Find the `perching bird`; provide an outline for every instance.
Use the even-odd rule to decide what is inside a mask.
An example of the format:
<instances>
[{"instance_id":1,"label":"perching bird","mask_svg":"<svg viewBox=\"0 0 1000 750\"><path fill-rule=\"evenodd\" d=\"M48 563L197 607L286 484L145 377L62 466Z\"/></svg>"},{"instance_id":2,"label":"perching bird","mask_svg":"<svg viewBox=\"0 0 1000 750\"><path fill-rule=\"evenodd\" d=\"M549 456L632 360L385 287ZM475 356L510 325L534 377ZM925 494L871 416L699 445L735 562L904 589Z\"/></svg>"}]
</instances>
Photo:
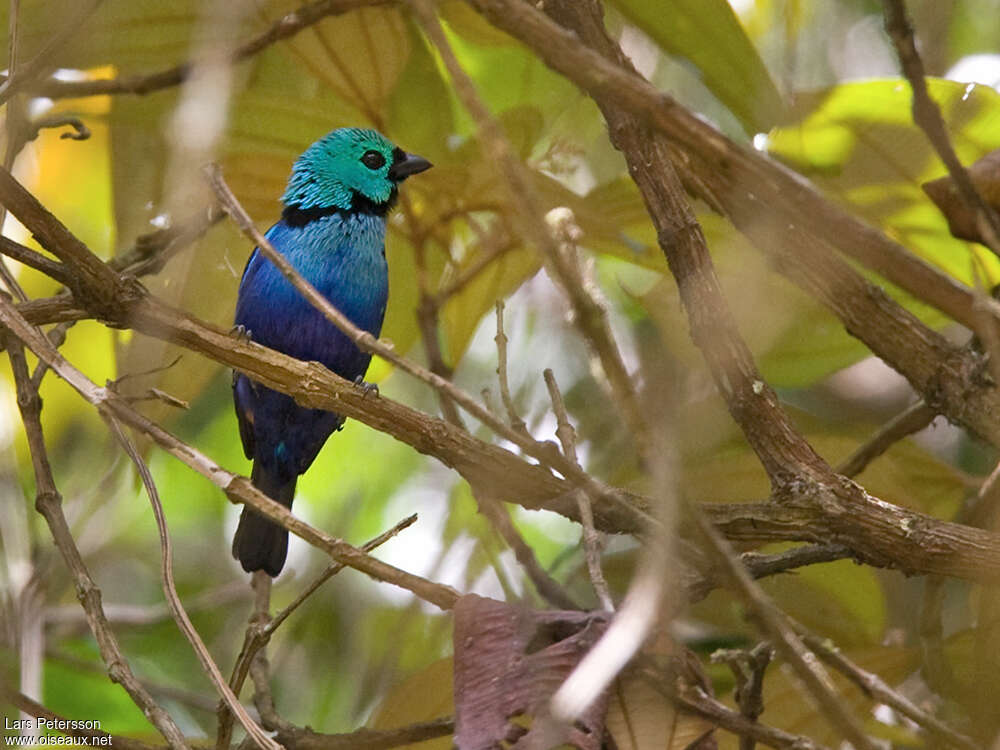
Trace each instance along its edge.
<instances>
[{"instance_id":1,"label":"perching bird","mask_svg":"<svg viewBox=\"0 0 1000 750\"><path fill-rule=\"evenodd\" d=\"M333 131L310 146L295 162L283 199L282 218L267 231L267 238L322 295L359 327L379 336L387 303L388 281L385 253L386 216L396 201L399 182L432 166L425 158L404 152L374 130L346 128ZM245 268L238 293L234 324L254 341L305 361L316 360L345 379L359 381L368 369L370 355L362 352L291 285L274 265L255 248ZM251 480L258 489L290 509L298 476L306 471L329 436L343 424L344 418L332 412L301 407L290 397L261 385L238 373L233 380L234 400L244 452L253 462ZM245 506L234 538L232 552L247 572L262 570L276 577L286 561L288 532Z\"/></svg>"}]
</instances>

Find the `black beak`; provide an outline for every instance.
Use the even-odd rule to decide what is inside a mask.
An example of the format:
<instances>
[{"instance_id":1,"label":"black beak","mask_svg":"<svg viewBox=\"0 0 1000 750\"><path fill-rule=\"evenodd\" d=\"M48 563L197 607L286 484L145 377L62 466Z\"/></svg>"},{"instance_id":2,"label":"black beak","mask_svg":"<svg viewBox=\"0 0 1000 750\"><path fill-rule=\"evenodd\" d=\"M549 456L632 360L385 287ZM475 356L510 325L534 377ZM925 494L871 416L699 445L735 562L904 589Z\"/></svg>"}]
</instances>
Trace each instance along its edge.
<instances>
[{"instance_id":1,"label":"black beak","mask_svg":"<svg viewBox=\"0 0 1000 750\"><path fill-rule=\"evenodd\" d=\"M403 152L399 152L393 162L388 172L388 177L395 182L401 182L411 175L425 171L433 166L427 159L417 155Z\"/></svg>"}]
</instances>

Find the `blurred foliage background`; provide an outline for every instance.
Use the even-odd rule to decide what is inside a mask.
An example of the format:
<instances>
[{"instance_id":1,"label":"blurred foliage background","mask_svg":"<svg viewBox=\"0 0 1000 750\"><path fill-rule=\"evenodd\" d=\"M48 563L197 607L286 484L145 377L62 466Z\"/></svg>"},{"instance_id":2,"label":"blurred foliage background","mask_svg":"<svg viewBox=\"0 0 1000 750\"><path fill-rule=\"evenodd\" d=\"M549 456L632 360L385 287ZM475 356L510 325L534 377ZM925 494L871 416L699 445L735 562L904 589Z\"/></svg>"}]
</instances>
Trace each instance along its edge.
<instances>
[{"instance_id":1,"label":"blurred foliage background","mask_svg":"<svg viewBox=\"0 0 1000 750\"><path fill-rule=\"evenodd\" d=\"M496 391L494 302L504 299L514 400L535 436L552 439L555 427L540 372L553 368L580 433L583 465L605 480L627 487L638 480L634 447L534 249L521 246L495 165L485 159L435 54L405 10L391 5L330 18L238 65L218 156L230 185L263 229L276 218L289 165L306 146L336 126L369 124L436 166L407 185L387 241L392 290L384 335L402 352L444 368L469 392ZM910 118L909 98L874 0L608 0L607 22L643 74L730 136L779 158L924 258L969 284L1000 282L997 258L953 237L919 185L945 173ZM752 500L768 495L766 476L728 416L695 349L645 210L591 100L459 1L438 6L451 43L528 166L547 204L570 207L629 367L654 362L643 387L668 390L679 409L684 492L703 500ZM395 590L346 571L325 586L280 630L269 649L278 709L291 722L333 732L450 714L450 618ZM191 737L213 734L215 701L209 682L163 606L155 525L134 472L90 407L54 376L43 381L44 424L71 525L134 668ZM536 601L515 561L478 512L467 485L443 466L352 421L326 447L300 483L296 511L311 523L358 545L416 510L421 520L377 553L407 570L487 596ZM764 581L780 606L889 682L943 702L945 717L997 730L985 696L1000 694L1000 622L996 592L953 580L943 585L945 670L927 670L919 632L925 582L843 561ZM180 87L148 94L25 102L31 115L73 114L93 131L90 140L75 143L47 129L19 155L14 171L55 214L104 258L130 248L136 237L180 220L201 195L197 185L169 179L185 124L175 116ZM900 378L872 358L822 307L777 276L727 223L700 211L722 282L756 358L819 453L835 464L914 397ZM71 717L100 719L104 730L153 738L144 717L106 677L68 576L33 505L32 478L7 361L0 362L0 570L4 641L0 669L12 683L37 666L36 694L49 708ZM71 327L63 353L97 382L128 376L121 387L140 394L153 385L189 403L187 411L152 402L146 410L227 468L247 473L230 400L230 373L191 353L182 355L163 343L87 321ZM165 455L146 447L174 539L178 588L216 660L227 672L241 644L252 597L228 550L237 512L215 487ZM1000 146L1000 1L920 0L909 4L926 64L960 157L967 163ZM185 61L209 30L207 5L193 0L105 0L57 55L63 79L153 72ZM944 423L935 425L873 464L859 480L878 497L946 519L955 518L997 456ZM221 223L144 283L173 303L223 327L230 324L239 274L251 248L228 223ZM576 526L553 514L518 512L515 520L544 565L582 598L590 597ZM678 630L697 653L753 642L754 635L730 594L718 590L683 617ZM769 670L763 721L829 743L829 729L778 668ZM53 19L72 18L75 0L41 0L20 6L20 56L29 60L53 33ZM286 605L327 560L294 538L289 563L274 587L274 606ZM249 39L296 6L289 0L247 2L225 33L229 41ZM437 413L435 395L376 361L370 374L386 396ZM907 725L839 682L875 733L915 747ZM612 538L605 562L619 594L630 579L634 542ZM16 275L32 297L56 292L54 282L19 266ZM889 290L927 321L963 338L944 318ZM717 692L731 700L728 672L710 665ZM30 242L12 219L6 233Z\"/></svg>"}]
</instances>

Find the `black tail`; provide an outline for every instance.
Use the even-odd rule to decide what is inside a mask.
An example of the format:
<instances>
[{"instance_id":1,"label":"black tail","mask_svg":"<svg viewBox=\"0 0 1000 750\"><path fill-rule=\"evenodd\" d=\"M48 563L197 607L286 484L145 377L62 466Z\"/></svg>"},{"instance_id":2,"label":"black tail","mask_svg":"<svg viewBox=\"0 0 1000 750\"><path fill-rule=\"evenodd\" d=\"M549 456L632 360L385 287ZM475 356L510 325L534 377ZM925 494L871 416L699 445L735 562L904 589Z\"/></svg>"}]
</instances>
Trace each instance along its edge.
<instances>
[{"instance_id":1,"label":"black tail","mask_svg":"<svg viewBox=\"0 0 1000 750\"><path fill-rule=\"evenodd\" d=\"M233 541L232 552L234 558L238 559L245 571L252 572L262 570L275 578L282 569L286 559L288 543L288 533L286 529L272 522L251 508L244 506ZM265 494L286 507L291 508L296 486L296 478L284 483L259 466L255 460L251 476L252 483Z\"/></svg>"}]
</instances>

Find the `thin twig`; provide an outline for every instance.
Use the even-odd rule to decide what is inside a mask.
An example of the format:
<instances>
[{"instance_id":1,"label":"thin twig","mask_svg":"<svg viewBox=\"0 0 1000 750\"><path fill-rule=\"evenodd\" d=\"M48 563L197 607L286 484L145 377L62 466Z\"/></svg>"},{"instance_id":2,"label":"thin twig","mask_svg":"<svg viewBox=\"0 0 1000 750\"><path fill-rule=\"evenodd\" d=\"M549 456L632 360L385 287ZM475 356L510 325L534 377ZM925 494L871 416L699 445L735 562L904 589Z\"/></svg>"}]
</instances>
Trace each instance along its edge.
<instances>
[{"instance_id":1,"label":"thin twig","mask_svg":"<svg viewBox=\"0 0 1000 750\"><path fill-rule=\"evenodd\" d=\"M10 170L17 154L24 146L23 133L25 116L23 103L17 98L8 103L5 112L5 121L6 141L4 149L4 168ZM8 71L12 75L16 72L18 65L20 14L20 0L11 0L9 9L8 28L9 37L8 54ZM0 279L15 298L22 302L27 301L27 296L2 257L0 260ZM0 206L0 233L6 221L6 206Z\"/></svg>"},{"instance_id":2,"label":"thin twig","mask_svg":"<svg viewBox=\"0 0 1000 750\"><path fill-rule=\"evenodd\" d=\"M733 673L736 681L734 696L742 715L755 724L764 710L763 691L765 673L774 655L773 648L766 641L749 650L719 650L711 655L711 662L716 663L726 663ZM755 750L756 738L750 735L740 736L740 750Z\"/></svg>"},{"instance_id":3,"label":"thin twig","mask_svg":"<svg viewBox=\"0 0 1000 750\"><path fill-rule=\"evenodd\" d=\"M998 509L1000 509L1000 462L998 462L980 486L975 497L970 500L962 507L954 520L957 522L989 530L996 531L998 524Z\"/></svg>"},{"instance_id":4,"label":"thin twig","mask_svg":"<svg viewBox=\"0 0 1000 750\"><path fill-rule=\"evenodd\" d=\"M53 260L5 236L0 235L0 253L43 273L60 283L67 284L71 278L69 270L61 263Z\"/></svg>"},{"instance_id":5,"label":"thin twig","mask_svg":"<svg viewBox=\"0 0 1000 750\"><path fill-rule=\"evenodd\" d=\"M172 748L187 750L188 746L183 734L171 718L136 678L123 654L102 607L100 590L89 573L70 531L61 507L62 499L54 481L47 453L40 419L41 403L37 389L32 386L23 349L19 341L11 341L11 334L21 337L12 331L7 336L7 348L18 391L18 403L27 437L33 465L37 490L36 508L46 520L54 540L75 582L78 598L84 610L111 680L120 684L167 741ZM23 330L48 344L48 340L29 325ZM0 306L11 307L8 301L0 297Z\"/></svg>"},{"instance_id":6,"label":"thin twig","mask_svg":"<svg viewBox=\"0 0 1000 750\"><path fill-rule=\"evenodd\" d=\"M938 105L930 96L926 84L924 66L916 46L913 29L907 17L903 0L883 0L886 30L896 49L903 72L911 86L913 94L912 108L914 121L923 131L946 167L960 195L976 217L976 223L986 246L1000 256L1000 218L978 191L954 150Z\"/></svg>"},{"instance_id":7,"label":"thin twig","mask_svg":"<svg viewBox=\"0 0 1000 750\"><path fill-rule=\"evenodd\" d=\"M73 132L66 131L60 135L60 139L67 139L79 141L88 140L91 136L91 131L79 117L68 115L55 115L41 118L28 123L28 131L25 137L25 141L32 141L39 137L42 129L50 129L69 126Z\"/></svg>"},{"instance_id":8,"label":"thin twig","mask_svg":"<svg viewBox=\"0 0 1000 750\"><path fill-rule=\"evenodd\" d=\"M657 688L674 699L680 707L739 737L749 737L762 744L781 750L828 750L828 748L803 735L795 735L776 728L749 719L710 696L700 686L689 686L681 688L666 680L659 674L647 668L644 673Z\"/></svg>"},{"instance_id":9,"label":"thin twig","mask_svg":"<svg viewBox=\"0 0 1000 750\"><path fill-rule=\"evenodd\" d=\"M270 685L270 666L266 656L266 650L262 647L255 651L250 660L249 672L254 686L254 703L258 710L263 725L270 731L288 728L292 726L277 713ZM255 571L251 580L255 595L254 609L248 634L262 630L270 623L270 596L272 585L272 578L263 571Z\"/></svg>"},{"instance_id":10,"label":"thin twig","mask_svg":"<svg viewBox=\"0 0 1000 750\"><path fill-rule=\"evenodd\" d=\"M271 579L262 571L256 571L251 575L250 584L254 595L252 610L245 633L242 649L237 657L228 685L234 695L239 696L245 680L249 673L256 655L263 650L264 643L260 640L258 635L270 619L269 611L271 586ZM230 747L235 717L230 705L225 700L220 700L217 709L216 750L226 750ZM268 683L267 667L263 676L258 675L258 680ZM260 643L258 650L251 652L251 644Z\"/></svg>"},{"instance_id":11,"label":"thin twig","mask_svg":"<svg viewBox=\"0 0 1000 750\"><path fill-rule=\"evenodd\" d=\"M194 470L205 476L233 501L247 504L266 517L324 551L336 560L361 571L378 580L391 582L444 609L452 608L459 595L454 589L422 578L385 563L338 539L332 537L298 519L286 508L255 488L248 478L227 471L195 448L185 443L138 412L111 390L99 387L59 354L46 339L20 315L10 302L0 297L0 322L22 341L85 399L103 414L108 414L147 435L162 448Z\"/></svg>"},{"instance_id":12,"label":"thin twig","mask_svg":"<svg viewBox=\"0 0 1000 750\"><path fill-rule=\"evenodd\" d=\"M31 716L53 723L57 726L63 727L62 732L67 736L82 740L84 744L108 746L116 750L166 750L161 746L150 745L140 741L115 735L96 729L92 730L81 727L85 722L81 721L74 722L50 710L33 699L18 692L12 692L5 687L4 683L0 681L0 696L20 711ZM104 744L110 741L110 745Z\"/></svg>"},{"instance_id":13,"label":"thin twig","mask_svg":"<svg viewBox=\"0 0 1000 750\"><path fill-rule=\"evenodd\" d=\"M577 494L577 502L580 514L582 530L581 534L589 576L595 591L602 606L606 611L613 612L615 608L601 565L602 541L594 525L593 513L589 498L582 492ZM557 429L556 434L562 446L564 455L575 464L579 465L576 448L576 433L569 419L563 399L552 370L547 368L542 372L557 421Z\"/></svg>"},{"instance_id":14,"label":"thin twig","mask_svg":"<svg viewBox=\"0 0 1000 750\"><path fill-rule=\"evenodd\" d=\"M508 252L515 248L517 244L505 231L501 239L477 254L475 258L464 268L458 271L454 278L436 292L433 297L434 304L441 308L447 301L460 292L486 269Z\"/></svg>"},{"instance_id":15,"label":"thin twig","mask_svg":"<svg viewBox=\"0 0 1000 750\"><path fill-rule=\"evenodd\" d=\"M514 524L506 507L499 501L477 490L474 495L481 512L486 516L500 536L515 554L515 558L525 571L538 593L551 605L560 609L573 610L581 609L579 605L566 591L540 564L533 548L528 544Z\"/></svg>"},{"instance_id":16,"label":"thin twig","mask_svg":"<svg viewBox=\"0 0 1000 750\"><path fill-rule=\"evenodd\" d=\"M606 312L593 293L587 290L580 273L575 269L570 255L576 252L570 241L562 242L556 239L552 228L547 223L543 206L526 168L517 157L504 132L479 95L474 84L457 59L429 0L410 0L410 5L414 10L426 35L437 49L450 76L457 95L475 122L485 158L497 164L507 186L510 200L518 220L518 227L550 266L574 313L574 318L584 338L596 354L607 381L608 386L630 431L639 454L643 456L650 446L649 430L640 407L637 396L617 343L608 323Z\"/></svg>"},{"instance_id":17,"label":"thin twig","mask_svg":"<svg viewBox=\"0 0 1000 750\"><path fill-rule=\"evenodd\" d=\"M322 572L299 593L296 598L270 620L263 629L263 633L269 638L294 611L325 582L345 568L342 563L335 562L328 565L326 569ZM367 553L372 551L391 539L416 522L418 518L417 514L413 514L405 518L389 529L362 545L360 549Z\"/></svg>"},{"instance_id":18,"label":"thin twig","mask_svg":"<svg viewBox=\"0 0 1000 750\"><path fill-rule=\"evenodd\" d=\"M116 270L138 277L158 272L178 252L188 247L203 236L206 232L226 216L225 212L213 205L190 216L169 227L138 236L132 248L115 256L109 261L109 265Z\"/></svg>"},{"instance_id":19,"label":"thin twig","mask_svg":"<svg viewBox=\"0 0 1000 750\"><path fill-rule=\"evenodd\" d=\"M279 715L276 709L269 681L269 664L265 650L259 650L253 657L250 667L250 676L254 686L254 704L261 718L262 723L269 731L286 730L294 727Z\"/></svg>"},{"instance_id":20,"label":"thin twig","mask_svg":"<svg viewBox=\"0 0 1000 750\"><path fill-rule=\"evenodd\" d=\"M527 543L513 522L507 509L492 495L475 486L471 490L479 508L490 522L492 527L514 553L515 558L522 567L538 593L553 606L564 609L576 609L577 605L560 584L546 572L538 561L534 551ZM417 259L421 299L418 313L432 371L440 374L451 373L444 365L436 338L438 306L426 290L427 283L423 248L418 246ZM497 300L497 325L498 371L501 393L506 395L505 402L510 427L528 439L532 439L523 420L517 414L510 399L507 383L506 337L503 333L502 316L502 302ZM464 425L452 400L439 390L443 414L446 421L464 430ZM496 416L493 410L487 409L487 413Z\"/></svg>"},{"instance_id":21,"label":"thin twig","mask_svg":"<svg viewBox=\"0 0 1000 750\"><path fill-rule=\"evenodd\" d=\"M497 499L473 486L473 495L480 510L512 551L539 594L552 605L564 609L576 609L576 604L559 583L542 568L533 549L527 543L513 522L508 511ZM439 308L429 293L426 265L426 249L421 242L415 246L420 294L417 313L431 371L450 382L451 370L444 362L437 337L438 317ZM506 385L506 339L502 331L502 303L498 301L498 359L502 393ZM443 417L450 423L464 430L465 426L453 401L444 391L438 391ZM531 440L531 435L510 402L508 392L506 401L510 426ZM409 210L407 216L413 222Z\"/></svg>"},{"instance_id":22,"label":"thin twig","mask_svg":"<svg viewBox=\"0 0 1000 750\"><path fill-rule=\"evenodd\" d=\"M47 333L47 337L54 348L58 349L64 343L69 330L75 323L72 321L55 324ZM31 381L34 388L39 388L43 378L48 369L48 365L43 361L39 361L31 377Z\"/></svg>"},{"instance_id":23,"label":"thin twig","mask_svg":"<svg viewBox=\"0 0 1000 750\"><path fill-rule=\"evenodd\" d=\"M801 567L853 557L849 547L841 545L808 544L794 547L778 553L766 554L755 552L744 552L739 557L740 562L754 579L758 579L783 573ZM705 574L697 575L685 582L687 601L693 603L703 599L721 584L716 570Z\"/></svg>"},{"instance_id":24,"label":"thin twig","mask_svg":"<svg viewBox=\"0 0 1000 750\"><path fill-rule=\"evenodd\" d=\"M333 562L300 592L298 596L287 606L273 617L260 615L259 606L254 607L257 615L252 618L245 635L244 643L234 665L229 684L235 694L239 694L246 678L250 673L255 655L265 647L277 628L324 583L346 567L340 562ZM361 548L365 553L370 552L383 544L417 521L417 514L405 518L391 528L364 544ZM231 728L232 716L224 711L224 707L220 705L216 747L221 749L229 746L229 730L226 725ZM267 615L266 609L262 615Z\"/></svg>"},{"instance_id":25,"label":"thin twig","mask_svg":"<svg viewBox=\"0 0 1000 750\"><path fill-rule=\"evenodd\" d=\"M225 702L238 718L248 734L262 750L280 750L280 748L250 716L231 690L190 620L177 593L173 575L173 562L172 545L157 487L147 465L125 434L117 420L109 415L104 418L111 432L134 464L140 476L153 510L160 541L162 583L167 604L179 629L191 645L203 669Z\"/></svg>"},{"instance_id":26,"label":"thin twig","mask_svg":"<svg viewBox=\"0 0 1000 750\"><path fill-rule=\"evenodd\" d=\"M32 93L54 99L123 94L143 95L179 85L187 80L192 72L192 66L187 62L174 67L153 73L106 79L98 79L79 81L63 81L51 79L32 87ZM230 58L230 64L243 61L259 53L276 42L290 37L330 16L342 14L360 8L383 4L388 0L319 0L304 5L280 18L263 32L237 47Z\"/></svg>"},{"instance_id":27,"label":"thin twig","mask_svg":"<svg viewBox=\"0 0 1000 750\"><path fill-rule=\"evenodd\" d=\"M498 299L495 304L496 316L496 334L494 338L497 350L497 365L496 372L498 376L499 390L502 403L506 410L508 422L513 430L525 435L529 435L526 424L517 411L514 405L509 386L507 347L509 341L504 329L504 315L505 305L503 301Z\"/></svg>"},{"instance_id":28,"label":"thin twig","mask_svg":"<svg viewBox=\"0 0 1000 750\"><path fill-rule=\"evenodd\" d=\"M439 338L439 306L435 304L429 289L430 284L427 263L427 254L426 237L416 230L416 220L410 207L410 202L403 196L402 203L411 232L419 297L416 309L416 316L430 370L449 382L452 378L454 369L445 362ZM447 421L456 426L464 429L464 424L455 403L443 392L438 392L442 414Z\"/></svg>"},{"instance_id":29,"label":"thin twig","mask_svg":"<svg viewBox=\"0 0 1000 750\"><path fill-rule=\"evenodd\" d=\"M743 602L749 615L790 665L831 726L858 750L876 750L876 746L853 715L849 713L838 697L829 675L815 659L795 632L787 617L759 587L740 563L730 545L707 519L698 504L687 502L687 510L706 543L706 547L721 566L734 591Z\"/></svg>"},{"instance_id":30,"label":"thin twig","mask_svg":"<svg viewBox=\"0 0 1000 750\"><path fill-rule=\"evenodd\" d=\"M804 643L819 657L858 686L867 696L880 703L887 705L908 718L939 740L962 750L976 750L980 746L970 738L954 730L936 717L921 708L905 696L894 690L876 674L863 669L848 658L841 651L826 640L808 631L797 622L795 626Z\"/></svg>"},{"instance_id":31,"label":"thin twig","mask_svg":"<svg viewBox=\"0 0 1000 750\"><path fill-rule=\"evenodd\" d=\"M417 723L398 728L382 730L362 729L346 734L324 734L315 732L308 728L276 732L276 739L290 750L388 750L395 747L416 745L425 741L449 735L454 732L454 719L449 717L430 721Z\"/></svg>"},{"instance_id":32,"label":"thin twig","mask_svg":"<svg viewBox=\"0 0 1000 750\"><path fill-rule=\"evenodd\" d=\"M45 72L52 70L58 66L59 52L72 42L73 38L80 35L80 31L88 19L99 6L103 0L90 0L90 2L76 5L73 15L50 37L34 57L16 69L11 69L7 77L0 85L0 104L7 102L12 96Z\"/></svg>"},{"instance_id":33,"label":"thin twig","mask_svg":"<svg viewBox=\"0 0 1000 750\"><path fill-rule=\"evenodd\" d=\"M863 471L869 463L881 455L893 445L903 439L927 427L937 415L923 400L919 400L902 411L884 425L835 469L839 473L848 477L855 477Z\"/></svg>"},{"instance_id":34,"label":"thin twig","mask_svg":"<svg viewBox=\"0 0 1000 750\"><path fill-rule=\"evenodd\" d=\"M567 460L553 444L538 442L528 435L520 433L494 416L470 395L445 379L395 352L391 347L355 325L314 288L259 231L226 184L217 165L209 165L205 171L208 180L224 208L245 235L252 239L262 253L302 295L361 350L378 356L440 392L447 394L453 401L500 436L514 443L526 453L558 471L596 497L606 498L618 503L622 499Z\"/></svg>"},{"instance_id":35,"label":"thin twig","mask_svg":"<svg viewBox=\"0 0 1000 750\"><path fill-rule=\"evenodd\" d=\"M927 576L924 581L924 587L918 629L922 658L920 670L923 678L933 691L939 694L949 694L955 686L955 677L951 661L945 653L943 618L944 599L947 593L946 581L939 576Z\"/></svg>"},{"instance_id":36,"label":"thin twig","mask_svg":"<svg viewBox=\"0 0 1000 750\"><path fill-rule=\"evenodd\" d=\"M579 609L578 605L559 583L541 566L533 549L526 541L514 523L508 510L497 498L479 488L473 487L473 495L480 510L487 518L495 530L514 553L515 558L522 567L538 593L552 606L562 609ZM497 373L500 391L510 427L528 439L533 439L526 425L517 412L509 391L507 363L507 338L504 332L503 321L503 300L496 301L497 326L496 342L498 357ZM488 409L490 414L497 414L493 409Z\"/></svg>"},{"instance_id":37,"label":"thin twig","mask_svg":"<svg viewBox=\"0 0 1000 750\"><path fill-rule=\"evenodd\" d=\"M515 525L506 507L491 494L473 486L473 495L481 512L485 515L493 528L512 551L539 595L551 605L561 609L577 609L578 605L563 588L540 564L534 550L525 540ZM525 423L518 414L510 396L507 378L507 339L503 329L503 302L499 299L496 303L497 317L497 333L495 338L498 354L498 364L497 371L500 391L502 395L510 427L528 439L533 439ZM450 422L462 428L461 421L447 417ZM497 415L493 409L488 409L490 414ZM501 585L506 589L502 576Z\"/></svg>"}]
</instances>

